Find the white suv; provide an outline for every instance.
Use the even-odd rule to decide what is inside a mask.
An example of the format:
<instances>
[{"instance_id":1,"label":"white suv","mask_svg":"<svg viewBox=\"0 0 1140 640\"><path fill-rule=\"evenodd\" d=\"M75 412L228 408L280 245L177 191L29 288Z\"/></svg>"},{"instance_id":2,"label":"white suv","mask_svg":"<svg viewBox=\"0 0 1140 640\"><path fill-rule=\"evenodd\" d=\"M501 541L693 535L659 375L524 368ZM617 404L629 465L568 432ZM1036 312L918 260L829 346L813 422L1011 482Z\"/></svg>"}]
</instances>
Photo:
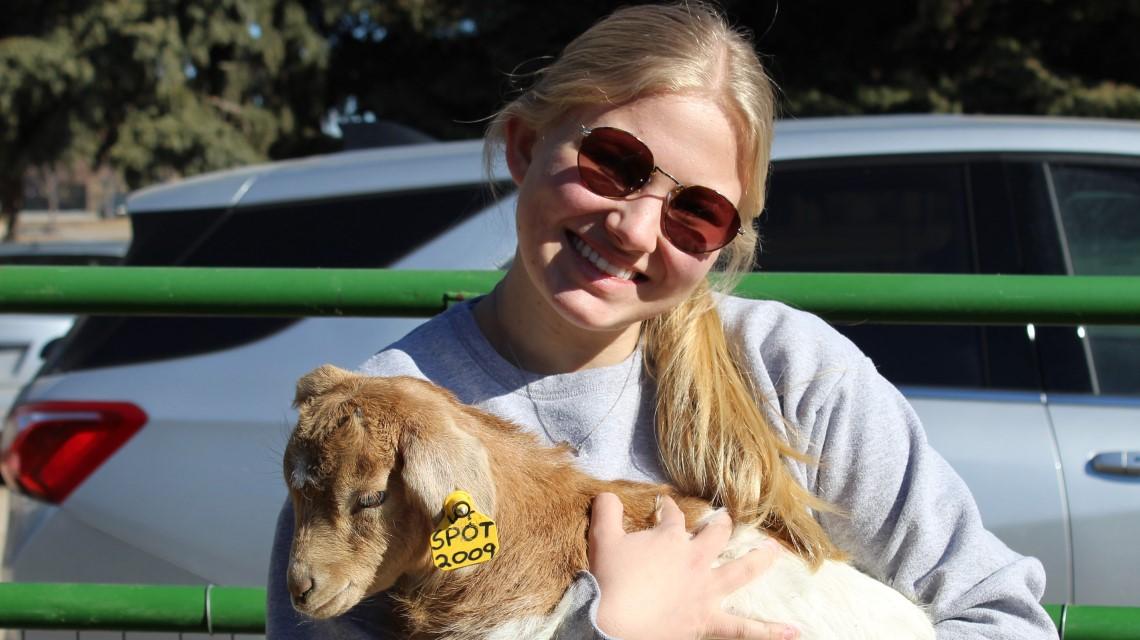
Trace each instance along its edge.
<instances>
[{"instance_id":1,"label":"white suv","mask_svg":"<svg viewBox=\"0 0 1140 640\"><path fill-rule=\"evenodd\" d=\"M285 497L279 461L294 416L289 407L295 379L322 362L352 368L419 322L392 318L234 318L90 317L82 321L25 392L5 431L4 446L18 455L20 494L14 499L4 564L13 580L264 585L274 518ZM1121 122L924 116L806 120L778 125L770 199L760 227L765 247L758 260L764 270L1140 275L1140 126ZM911 398L933 442L972 486L988 527L1017 550L1041 558L1049 574L1046 602L1140 605L1140 554L1140 488L1129 452L1140 452L1140 335L1136 327L931 326L857 325L842 327ZM479 141L363 151L243 168L139 192L128 201L135 236L126 263L141 265L491 269L510 259L515 241L511 197L492 203L483 173ZM75 437L103 443L82 450Z\"/></svg>"}]
</instances>

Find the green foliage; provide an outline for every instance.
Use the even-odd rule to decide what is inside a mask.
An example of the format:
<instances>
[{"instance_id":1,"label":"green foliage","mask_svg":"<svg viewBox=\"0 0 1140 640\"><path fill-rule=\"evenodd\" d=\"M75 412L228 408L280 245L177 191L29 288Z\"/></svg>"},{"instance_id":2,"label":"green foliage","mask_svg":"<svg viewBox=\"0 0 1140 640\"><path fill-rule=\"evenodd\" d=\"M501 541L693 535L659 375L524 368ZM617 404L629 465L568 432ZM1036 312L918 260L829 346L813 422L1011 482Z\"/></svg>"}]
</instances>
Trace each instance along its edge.
<instances>
[{"instance_id":1,"label":"green foliage","mask_svg":"<svg viewBox=\"0 0 1140 640\"><path fill-rule=\"evenodd\" d=\"M514 0L39 0L9 4L0 31L0 198L6 211L18 208L18 177L31 166L46 166L76 156L117 167L133 187L176 175L325 150L334 146L319 130L331 109L349 118L367 116L408 124L441 138L479 137L485 120L573 37L627 0L586 0L540 4ZM736 23L751 30L782 95L782 113L791 116L916 112L1015 113L1140 118L1140 39L1133 36L1140 19L1140 1L1081 3L1056 0L897 0L840 3L829 0L723 0L724 8Z\"/></svg>"},{"instance_id":2,"label":"green foliage","mask_svg":"<svg viewBox=\"0 0 1140 640\"><path fill-rule=\"evenodd\" d=\"M269 158L276 144L303 150L306 141L320 141L324 72L328 59L328 42L310 23L306 6L295 0L210 0L195 2L160 0L46 1L42 7L17 6L14 17L0 29L0 117L5 123L0 141L0 194L6 212L19 209L16 185L28 167L53 164L71 155L81 155L94 166L108 161L122 173L133 188L172 175L185 175Z\"/></svg>"},{"instance_id":3,"label":"green foliage","mask_svg":"<svg viewBox=\"0 0 1140 640\"><path fill-rule=\"evenodd\" d=\"M730 12L760 35L757 47L770 57L774 77L783 89L785 113L798 116L868 113L937 112L1057 115L1135 118L1140 72L1140 41L1133 36L1140 19L1140 1L1080 3L1055 0L919 0L915 2L837 3L821 0L788 2L740 0L726 3Z\"/></svg>"},{"instance_id":4,"label":"green foliage","mask_svg":"<svg viewBox=\"0 0 1140 640\"><path fill-rule=\"evenodd\" d=\"M1140 84L1140 40L1131 35L1140 21L1140 2L1076 3L1055 0L890 0L882 2L835 2L831 0L725 0L721 3L734 22L754 33L758 47L781 91L781 112L790 117L910 112L1012 113L1136 118L1137 88ZM331 37L328 104L336 106L353 97L360 111L410 124L443 138L479 136L485 120L550 56L595 21L628 2L596 0L538 5L518 0L393 0L385 1L343 0L324 7L323 28Z\"/></svg>"},{"instance_id":5,"label":"green foliage","mask_svg":"<svg viewBox=\"0 0 1140 640\"><path fill-rule=\"evenodd\" d=\"M526 83L525 72L537 70L543 58L555 55L568 41L624 2L595 0L538 4L516 0L403 0L368 2L347 0L340 5L346 10L326 25L333 45L329 70L330 104L343 105L351 96L361 112L370 112L381 118L406 123L440 138L468 138L481 136L486 119L518 88L512 74L519 71L518 82Z\"/></svg>"},{"instance_id":6,"label":"green foliage","mask_svg":"<svg viewBox=\"0 0 1140 640\"><path fill-rule=\"evenodd\" d=\"M74 88L89 83L93 75L90 65L74 58L68 46L57 38L52 40L17 37L0 40L0 108L5 126L0 131L0 167L46 161L66 150L71 141L71 114L65 103L74 96Z\"/></svg>"}]
</instances>

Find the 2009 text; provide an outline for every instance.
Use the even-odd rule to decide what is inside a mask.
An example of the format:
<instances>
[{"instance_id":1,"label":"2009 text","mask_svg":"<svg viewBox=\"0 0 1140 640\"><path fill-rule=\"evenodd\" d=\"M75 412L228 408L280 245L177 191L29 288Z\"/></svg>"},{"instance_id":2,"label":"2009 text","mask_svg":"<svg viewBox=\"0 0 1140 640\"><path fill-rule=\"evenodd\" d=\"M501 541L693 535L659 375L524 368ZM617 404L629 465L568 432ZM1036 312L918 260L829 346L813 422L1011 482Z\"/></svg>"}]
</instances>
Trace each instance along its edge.
<instances>
[{"instance_id":1,"label":"2009 text","mask_svg":"<svg viewBox=\"0 0 1140 640\"><path fill-rule=\"evenodd\" d=\"M461 565L466 562L477 562L482 560L485 553L488 560L492 558L497 550L495 543L487 543L481 548L476 548L469 551L461 550L456 551L451 554L438 554L434 557L436 566L442 569L451 568L456 565Z\"/></svg>"}]
</instances>

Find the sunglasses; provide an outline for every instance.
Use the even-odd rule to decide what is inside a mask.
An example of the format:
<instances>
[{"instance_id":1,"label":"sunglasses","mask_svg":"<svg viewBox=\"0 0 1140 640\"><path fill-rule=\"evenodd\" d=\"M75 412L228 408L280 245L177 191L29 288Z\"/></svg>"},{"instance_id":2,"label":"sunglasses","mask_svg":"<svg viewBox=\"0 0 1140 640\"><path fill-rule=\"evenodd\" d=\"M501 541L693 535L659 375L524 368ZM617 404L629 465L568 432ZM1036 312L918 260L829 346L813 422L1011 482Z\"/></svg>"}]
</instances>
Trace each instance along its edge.
<instances>
[{"instance_id":1,"label":"sunglasses","mask_svg":"<svg viewBox=\"0 0 1140 640\"><path fill-rule=\"evenodd\" d=\"M609 127L589 128L579 125L583 136L578 153L578 170L583 183L592 193L612 199L625 198L643 188L651 180L653 172L659 172L677 184L666 196L662 207L661 228L664 235L678 249L693 254L709 253L725 246L742 233L738 210L727 198L710 188L699 186L686 186L656 165L652 153L647 145L630 133L620 129Z\"/></svg>"}]
</instances>

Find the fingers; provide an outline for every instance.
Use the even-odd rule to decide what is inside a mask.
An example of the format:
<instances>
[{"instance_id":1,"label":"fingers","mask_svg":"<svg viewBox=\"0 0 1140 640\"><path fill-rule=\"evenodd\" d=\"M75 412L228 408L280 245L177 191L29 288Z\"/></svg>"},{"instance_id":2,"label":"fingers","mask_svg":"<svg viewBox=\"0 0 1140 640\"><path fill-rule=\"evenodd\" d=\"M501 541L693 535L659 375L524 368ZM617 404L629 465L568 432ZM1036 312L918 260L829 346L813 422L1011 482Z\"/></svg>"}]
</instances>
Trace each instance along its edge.
<instances>
[{"instance_id":1,"label":"fingers","mask_svg":"<svg viewBox=\"0 0 1140 640\"><path fill-rule=\"evenodd\" d=\"M799 633L796 628L788 625L751 620L721 612L713 616L706 628L706 638L712 638L720 640L793 640L799 638Z\"/></svg>"},{"instance_id":2,"label":"fingers","mask_svg":"<svg viewBox=\"0 0 1140 640\"><path fill-rule=\"evenodd\" d=\"M609 540L622 536L625 532L623 526L623 504L617 496L611 493L601 493L593 499L589 535L590 546L593 547L595 542Z\"/></svg>"},{"instance_id":3,"label":"fingers","mask_svg":"<svg viewBox=\"0 0 1140 640\"><path fill-rule=\"evenodd\" d=\"M756 579L770 568L777 558L780 551L780 545L773 540L769 540L762 545L742 556L717 567L714 571L719 588L724 593L731 593Z\"/></svg>"}]
</instances>

